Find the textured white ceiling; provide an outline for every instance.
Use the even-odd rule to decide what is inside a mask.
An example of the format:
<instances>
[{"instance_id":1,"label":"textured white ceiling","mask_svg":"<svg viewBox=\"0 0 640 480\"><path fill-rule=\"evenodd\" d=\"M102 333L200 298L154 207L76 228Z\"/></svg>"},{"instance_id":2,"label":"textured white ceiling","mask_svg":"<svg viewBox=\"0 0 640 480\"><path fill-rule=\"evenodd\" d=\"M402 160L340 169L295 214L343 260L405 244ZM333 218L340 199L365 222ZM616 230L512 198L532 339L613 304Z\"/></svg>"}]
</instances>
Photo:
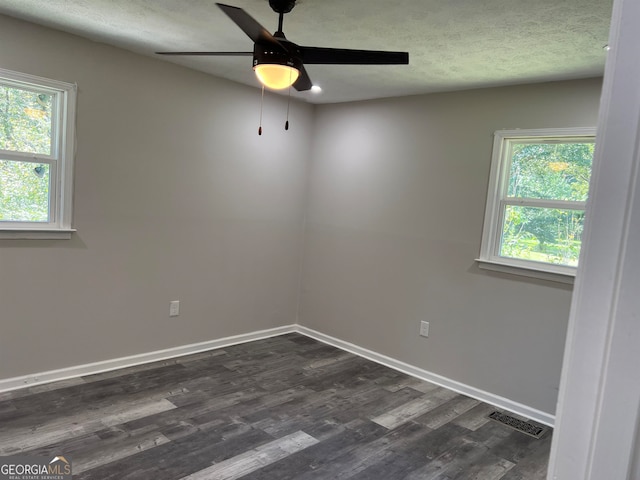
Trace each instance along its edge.
<instances>
[{"instance_id":1,"label":"textured white ceiling","mask_svg":"<svg viewBox=\"0 0 640 480\"><path fill-rule=\"evenodd\" d=\"M492 86L597 76L603 74L612 0L299 0L294 10L285 16L284 31L289 39L301 45L346 48L409 51L409 66L341 66L309 65L307 69L313 81L324 89L321 94L295 93L296 97L314 103L329 103ZM150 56L156 51L174 50L252 51L252 41L216 7L214 0L0 0L0 13L63 30ZM164 61L175 62L218 76L257 87L258 83L251 69L251 57L160 57ZM229 4L241 7L272 32L277 29L277 16L270 8L267 0L225 0Z\"/></svg>"}]
</instances>

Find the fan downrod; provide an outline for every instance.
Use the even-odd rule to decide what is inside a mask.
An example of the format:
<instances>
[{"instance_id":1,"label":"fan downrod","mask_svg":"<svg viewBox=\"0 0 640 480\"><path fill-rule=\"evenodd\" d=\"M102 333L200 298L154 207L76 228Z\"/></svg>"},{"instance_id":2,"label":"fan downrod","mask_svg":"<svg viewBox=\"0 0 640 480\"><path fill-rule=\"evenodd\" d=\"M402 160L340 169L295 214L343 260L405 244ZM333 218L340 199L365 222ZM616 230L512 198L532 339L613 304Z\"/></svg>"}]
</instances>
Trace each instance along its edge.
<instances>
[{"instance_id":1,"label":"fan downrod","mask_svg":"<svg viewBox=\"0 0 640 480\"><path fill-rule=\"evenodd\" d=\"M295 7L296 1L294 0L269 0L269 3L272 9L277 13L282 15L288 13Z\"/></svg>"}]
</instances>

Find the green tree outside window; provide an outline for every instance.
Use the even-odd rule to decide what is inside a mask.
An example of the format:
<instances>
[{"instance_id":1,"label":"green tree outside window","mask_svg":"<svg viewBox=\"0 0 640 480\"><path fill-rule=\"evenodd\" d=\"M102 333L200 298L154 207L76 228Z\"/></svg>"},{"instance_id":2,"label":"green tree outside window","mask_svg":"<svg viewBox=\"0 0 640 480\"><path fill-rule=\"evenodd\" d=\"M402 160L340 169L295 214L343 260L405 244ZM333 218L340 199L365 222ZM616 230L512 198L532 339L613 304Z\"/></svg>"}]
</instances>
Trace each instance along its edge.
<instances>
[{"instance_id":1,"label":"green tree outside window","mask_svg":"<svg viewBox=\"0 0 640 480\"><path fill-rule=\"evenodd\" d=\"M49 210L50 166L45 162L39 162L36 156L50 156L52 147L52 122L53 108L52 96L46 93L17 88L0 84L0 221L47 222L50 216ZM2 151L27 155L24 161L2 158Z\"/></svg>"}]
</instances>

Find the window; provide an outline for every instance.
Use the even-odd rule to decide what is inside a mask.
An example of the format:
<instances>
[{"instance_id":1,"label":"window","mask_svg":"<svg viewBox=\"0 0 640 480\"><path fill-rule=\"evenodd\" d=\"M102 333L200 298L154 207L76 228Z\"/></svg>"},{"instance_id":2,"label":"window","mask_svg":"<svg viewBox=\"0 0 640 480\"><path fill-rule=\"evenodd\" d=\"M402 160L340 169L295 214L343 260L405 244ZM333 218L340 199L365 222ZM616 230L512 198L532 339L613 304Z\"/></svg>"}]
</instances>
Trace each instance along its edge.
<instances>
[{"instance_id":1,"label":"window","mask_svg":"<svg viewBox=\"0 0 640 480\"><path fill-rule=\"evenodd\" d=\"M595 128L528 130L503 130L495 133L491 171L480 257L478 261L481 268L503 271L571 283L578 263L595 141Z\"/></svg>"},{"instance_id":2,"label":"window","mask_svg":"<svg viewBox=\"0 0 640 480\"><path fill-rule=\"evenodd\" d=\"M0 69L0 238L71 238L72 184L76 87L70 84Z\"/></svg>"}]
</instances>

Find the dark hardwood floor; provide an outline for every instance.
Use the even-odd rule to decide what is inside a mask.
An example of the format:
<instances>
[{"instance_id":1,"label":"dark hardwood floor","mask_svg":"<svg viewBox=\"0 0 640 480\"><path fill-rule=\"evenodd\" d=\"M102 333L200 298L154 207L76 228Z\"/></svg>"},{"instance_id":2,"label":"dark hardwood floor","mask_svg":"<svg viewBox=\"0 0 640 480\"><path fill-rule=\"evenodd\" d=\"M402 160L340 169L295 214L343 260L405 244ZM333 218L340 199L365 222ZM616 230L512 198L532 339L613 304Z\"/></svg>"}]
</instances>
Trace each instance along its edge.
<instances>
[{"instance_id":1,"label":"dark hardwood floor","mask_svg":"<svg viewBox=\"0 0 640 480\"><path fill-rule=\"evenodd\" d=\"M486 418L496 408L432 384L411 377L298 334L290 334L185 357L0 394L0 456L23 454L52 456L61 454L72 461L74 479L212 480L363 479L449 480L458 479L498 480L545 479L551 436L551 429L538 440Z\"/></svg>"}]
</instances>

